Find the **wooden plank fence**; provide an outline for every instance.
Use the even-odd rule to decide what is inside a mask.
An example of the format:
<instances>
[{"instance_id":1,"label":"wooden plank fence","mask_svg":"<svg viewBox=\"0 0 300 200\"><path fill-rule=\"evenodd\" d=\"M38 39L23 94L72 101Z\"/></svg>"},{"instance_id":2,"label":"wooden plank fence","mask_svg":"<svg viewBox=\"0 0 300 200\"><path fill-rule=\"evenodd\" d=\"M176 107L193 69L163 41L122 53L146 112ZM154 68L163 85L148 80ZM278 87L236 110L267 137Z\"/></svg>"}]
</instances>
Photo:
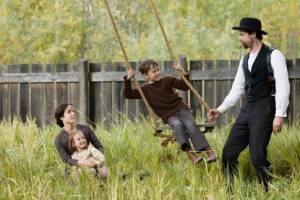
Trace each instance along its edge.
<instances>
[{"instance_id":1,"label":"wooden plank fence","mask_svg":"<svg viewBox=\"0 0 300 200\"><path fill-rule=\"evenodd\" d=\"M142 101L140 100L128 100L121 96L121 89L123 77L125 74L125 64L121 62L109 63L90 63L87 61L80 61L72 64L64 64L0 65L0 120L9 120L17 118L25 122L28 117L36 119L38 125L43 126L54 122L54 110L60 103L69 102L73 104L79 111L80 121L84 121L89 120L96 123L100 123L109 124L112 120L120 121L122 115L127 115L131 120L148 114ZM190 76L191 82L200 94L212 108L218 106L229 92L236 72L239 60L219 60L191 61L187 62L185 57L181 55L181 61L186 68L190 70ZM300 59L287 60L291 86L290 103L288 117L289 121L299 119L300 111ZM185 93L180 93L192 109L195 116L205 117L205 113L196 98L189 92ZM219 125L226 123L238 114L242 101L217 121ZM172 75L176 76L170 61L163 61L159 63L164 74ZM137 74L138 81L143 84L143 79L141 75ZM140 62L131 62L132 66L136 68Z\"/></svg>"}]
</instances>

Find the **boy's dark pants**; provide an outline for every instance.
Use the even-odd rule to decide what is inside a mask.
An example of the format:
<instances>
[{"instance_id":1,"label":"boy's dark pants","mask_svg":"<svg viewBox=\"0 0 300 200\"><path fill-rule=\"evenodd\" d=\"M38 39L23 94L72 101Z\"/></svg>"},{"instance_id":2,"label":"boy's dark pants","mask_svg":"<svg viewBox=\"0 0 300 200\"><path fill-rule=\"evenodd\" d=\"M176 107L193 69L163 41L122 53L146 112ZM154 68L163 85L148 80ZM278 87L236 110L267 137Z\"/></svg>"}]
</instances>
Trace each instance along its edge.
<instances>
[{"instance_id":1,"label":"boy's dark pants","mask_svg":"<svg viewBox=\"0 0 300 200\"><path fill-rule=\"evenodd\" d=\"M209 145L204 135L203 134L196 125L195 121L190 110L186 108L182 108L173 115L172 116L168 118L168 124L173 128L176 139L182 150L186 150L191 148L190 144L190 140L193 145L195 150L196 151L202 151L206 149Z\"/></svg>"},{"instance_id":2,"label":"boy's dark pants","mask_svg":"<svg viewBox=\"0 0 300 200\"><path fill-rule=\"evenodd\" d=\"M229 173L231 182L231 185L233 180L233 176L237 171L237 167L239 154L249 145L250 155L252 162L257 174L258 180L264 185L266 192L268 189L268 183L270 180L269 172L270 164L267 158L267 147L269 143L272 132L272 127L275 111L275 101L274 97L266 97L255 102L245 102L235 123L232 128L229 136L225 145L223 149L222 158L223 168L225 173Z\"/></svg>"}]
</instances>

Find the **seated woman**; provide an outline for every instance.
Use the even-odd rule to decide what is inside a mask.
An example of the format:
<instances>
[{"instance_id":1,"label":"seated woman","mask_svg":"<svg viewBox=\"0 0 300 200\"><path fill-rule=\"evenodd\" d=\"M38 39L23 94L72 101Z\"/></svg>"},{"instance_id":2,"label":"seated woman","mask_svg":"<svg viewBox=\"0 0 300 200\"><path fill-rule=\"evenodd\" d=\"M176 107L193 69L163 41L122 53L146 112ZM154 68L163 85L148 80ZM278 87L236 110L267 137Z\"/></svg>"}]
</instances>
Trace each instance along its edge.
<instances>
[{"instance_id":1,"label":"seated woman","mask_svg":"<svg viewBox=\"0 0 300 200\"><path fill-rule=\"evenodd\" d=\"M85 125L77 124L76 113L73 104L65 103L58 106L55 111L55 117L57 125L62 128L61 132L56 136L55 143L56 147L63 162L64 162L72 166L75 166L79 168L87 168L95 169L98 173L99 177L104 178L108 177L108 171L106 167L101 162L101 170L97 170L99 167L99 161L92 157L85 159L73 159L77 156L72 156L76 150L76 149L72 147L72 134L77 132L81 132L87 145L92 144L93 147L97 149L103 154L103 146L97 138L95 134L89 127Z\"/></svg>"}]
</instances>

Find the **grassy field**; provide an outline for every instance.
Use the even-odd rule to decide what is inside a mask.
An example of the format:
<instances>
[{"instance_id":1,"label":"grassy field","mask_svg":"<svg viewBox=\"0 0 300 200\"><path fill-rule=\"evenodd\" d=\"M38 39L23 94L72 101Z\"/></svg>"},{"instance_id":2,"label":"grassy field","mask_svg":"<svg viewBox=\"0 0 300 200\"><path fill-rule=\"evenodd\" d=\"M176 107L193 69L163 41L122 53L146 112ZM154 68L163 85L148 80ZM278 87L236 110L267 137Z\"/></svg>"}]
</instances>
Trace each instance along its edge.
<instances>
[{"instance_id":1,"label":"grassy field","mask_svg":"<svg viewBox=\"0 0 300 200\"><path fill-rule=\"evenodd\" d=\"M93 177L86 174L81 176L78 185L64 179L64 165L58 156L53 141L60 129L56 126L50 126L40 130L32 121L25 124L15 121L11 123L3 122L0 125L0 199L114 199L118 200L127 199L156 199L160 200L167 199L214 199L218 200L229 199L229 195L226 185L227 180L222 177L220 160L216 163L208 165L204 162L195 167L189 162L185 154L180 152L176 144L170 145L166 148L161 147L158 139L151 135L152 131L146 121L140 121L135 123L125 119L122 124L112 125L108 131L100 127L95 131L104 145L107 164L111 175L107 183L100 186L98 181ZM300 149L299 124L288 128L286 126L281 134L273 135L269 148L269 158L273 165L274 180L269 194L265 194L256 179L249 157L248 149L241 154L240 161L240 175L235 182L234 199L300 199ZM229 131L229 126L206 135L211 145L216 148L219 156Z\"/></svg>"}]
</instances>

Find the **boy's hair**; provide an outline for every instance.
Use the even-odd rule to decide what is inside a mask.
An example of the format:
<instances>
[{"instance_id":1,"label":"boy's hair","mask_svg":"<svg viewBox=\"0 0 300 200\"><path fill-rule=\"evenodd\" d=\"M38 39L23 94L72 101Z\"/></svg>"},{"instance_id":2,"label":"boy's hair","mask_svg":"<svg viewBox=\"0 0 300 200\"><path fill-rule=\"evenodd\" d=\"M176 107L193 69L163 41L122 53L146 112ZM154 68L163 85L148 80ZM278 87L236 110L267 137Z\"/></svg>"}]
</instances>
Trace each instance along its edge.
<instances>
[{"instance_id":1,"label":"boy's hair","mask_svg":"<svg viewBox=\"0 0 300 200\"><path fill-rule=\"evenodd\" d=\"M151 59L147 60L146 60L141 63L139 67L139 71L144 75L145 74L147 74L151 67L158 66L159 66L158 63Z\"/></svg>"},{"instance_id":2,"label":"boy's hair","mask_svg":"<svg viewBox=\"0 0 300 200\"><path fill-rule=\"evenodd\" d=\"M73 106L72 104L68 103L63 103L59 105L55 110L55 115L56 123L59 127L63 127L64 125L61 119L60 118L64 116L64 113L68 105L69 107L69 105Z\"/></svg>"}]
</instances>

